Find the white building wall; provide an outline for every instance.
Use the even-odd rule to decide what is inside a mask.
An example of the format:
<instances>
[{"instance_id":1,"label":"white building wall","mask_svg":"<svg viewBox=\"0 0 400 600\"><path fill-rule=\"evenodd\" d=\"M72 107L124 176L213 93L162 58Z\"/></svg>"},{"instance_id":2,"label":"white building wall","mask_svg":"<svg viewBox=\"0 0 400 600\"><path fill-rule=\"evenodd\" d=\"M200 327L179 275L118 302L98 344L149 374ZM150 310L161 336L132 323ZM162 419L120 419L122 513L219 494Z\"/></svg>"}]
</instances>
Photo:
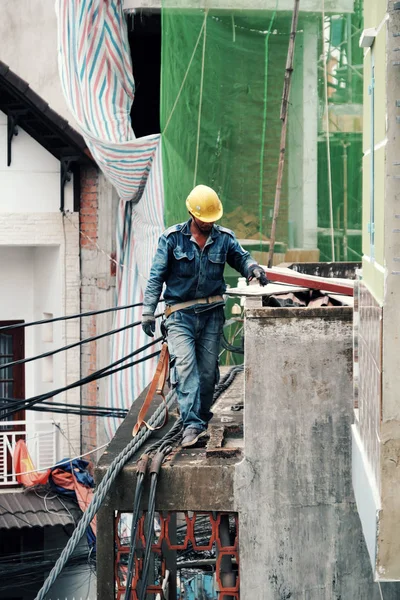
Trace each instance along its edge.
<instances>
[{"instance_id":1,"label":"white building wall","mask_svg":"<svg viewBox=\"0 0 400 600\"><path fill-rule=\"evenodd\" d=\"M0 23L1 54L0 59L5 63L19 76L27 81L32 89L37 93L59 114L73 124L62 93L59 79L57 59L57 22L55 10L55 0L1 0L0 5L1 16Z\"/></svg>"},{"instance_id":2,"label":"white building wall","mask_svg":"<svg viewBox=\"0 0 400 600\"><path fill-rule=\"evenodd\" d=\"M0 112L0 267L2 275L2 291L0 299L0 320L23 319L27 321L44 319L46 314L56 316L80 313L79 214L71 214L67 220L60 212L60 163L33 139L19 128L19 135L13 139L11 167L7 167L6 156L6 116ZM27 363L25 386L27 398L59 388L80 378L80 351L78 347L48 359ZM54 324L52 330L43 326L36 326L25 329L25 353L28 358L80 340L80 332L78 319ZM60 425L59 458L80 454L80 417L56 414L54 418ZM54 400L80 404L80 390L78 388L56 396ZM28 411L26 417L34 430L34 423L52 417L51 413L43 413ZM72 180L65 187L66 203L71 210L73 203Z\"/></svg>"},{"instance_id":3,"label":"white building wall","mask_svg":"<svg viewBox=\"0 0 400 600\"><path fill-rule=\"evenodd\" d=\"M12 158L11 165L7 167L7 116L0 111L0 176L1 180L0 199L0 212L25 213L42 213L60 210L60 162L23 130L18 126L18 135L13 137L12 144ZM71 211L73 210L73 187L70 183L65 189L65 208Z\"/></svg>"}]
</instances>

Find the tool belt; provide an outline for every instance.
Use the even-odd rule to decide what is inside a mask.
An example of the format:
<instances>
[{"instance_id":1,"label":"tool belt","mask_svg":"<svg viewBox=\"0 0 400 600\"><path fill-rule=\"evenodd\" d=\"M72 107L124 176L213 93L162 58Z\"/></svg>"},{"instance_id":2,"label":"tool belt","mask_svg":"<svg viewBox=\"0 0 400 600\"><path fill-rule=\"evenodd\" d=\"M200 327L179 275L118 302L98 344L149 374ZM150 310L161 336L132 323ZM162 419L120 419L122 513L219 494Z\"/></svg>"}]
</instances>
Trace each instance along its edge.
<instances>
[{"instance_id":1,"label":"tool belt","mask_svg":"<svg viewBox=\"0 0 400 600\"><path fill-rule=\"evenodd\" d=\"M215 295L217 296L212 296L204 298L195 299L180 303L171 306L167 306L164 313L167 318L174 312L197 305L202 304L200 305L207 304L212 304L216 302L223 302L224 300L223 295Z\"/></svg>"}]
</instances>

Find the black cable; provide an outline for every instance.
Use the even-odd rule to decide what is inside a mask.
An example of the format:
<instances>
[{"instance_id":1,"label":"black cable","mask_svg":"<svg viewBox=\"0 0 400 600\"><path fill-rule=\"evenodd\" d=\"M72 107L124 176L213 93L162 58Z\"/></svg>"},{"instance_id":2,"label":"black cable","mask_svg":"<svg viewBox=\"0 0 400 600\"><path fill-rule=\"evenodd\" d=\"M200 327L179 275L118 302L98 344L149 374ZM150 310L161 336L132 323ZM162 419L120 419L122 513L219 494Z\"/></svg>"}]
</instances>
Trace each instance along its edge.
<instances>
[{"instance_id":1,"label":"black cable","mask_svg":"<svg viewBox=\"0 0 400 600\"><path fill-rule=\"evenodd\" d=\"M15 367L15 366L48 357L56 354L90 342L95 341L122 331L128 329L135 327L141 324L140 320L122 327L88 338L79 341L57 349L49 351L39 355L32 357L21 359L4 364L0 365L0 370L7 368ZM160 313L154 316L158 318L162 316L162 313Z\"/></svg>"},{"instance_id":2,"label":"black cable","mask_svg":"<svg viewBox=\"0 0 400 600\"><path fill-rule=\"evenodd\" d=\"M173 442L176 441L182 437L183 425L181 418L179 418L165 435L154 443L146 450L146 454L150 454L157 450L161 451L163 445L165 447L169 445Z\"/></svg>"},{"instance_id":3,"label":"black cable","mask_svg":"<svg viewBox=\"0 0 400 600\"><path fill-rule=\"evenodd\" d=\"M150 563L150 558L152 542L153 538L154 526L155 502L155 497L158 477L157 473L152 473L151 476L149 499L147 515L147 527L145 536L146 542L141 580L141 587L139 600L145 600L147 595L147 585Z\"/></svg>"},{"instance_id":4,"label":"black cable","mask_svg":"<svg viewBox=\"0 0 400 600\"><path fill-rule=\"evenodd\" d=\"M52 397L69 389L91 382L93 377L99 379L123 370L159 354L159 352L154 353L144 358L109 372L99 375L96 373L101 373L108 368L126 360L131 356L136 354L139 351L134 352L86 378L59 390L53 391L39 397L34 397L30 399L24 400L13 399L13 402L19 402L18 406L11 405L12 409L4 415L2 411L2 419L6 419L13 414L21 410L35 410L43 412L51 412L65 414L72 414L84 416L103 416L119 418L125 418L128 411L123 409L101 408L101 411L111 410L109 413L97 411L97 407L93 407L93 411L88 408L88 410L82 410L77 406L76 410L72 405L68 405L61 403L54 403L55 406L59 405L69 407L64 410L60 408L50 409L33 406L40 403L43 398ZM231 369L221 380L215 389L214 396L214 402L230 385L237 374L243 371L243 365L239 365ZM151 446L151 451L157 450L163 440L160 440ZM159 338L141 349L142 350L163 339ZM53 406L52 402L46 403L49 407ZM3 410L11 406L6 405ZM181 433L175 438L179 439ZM0 400L11 400L8 398ZM179 423L177 422L174 427ZM111 414L115 410L116 412Z\"/></svg>"},{"instance_id":5,"label":"black cable","mask_svg":"<svg viewBox=\"0 0 400 600\"><path fill-rule=\"evenodd\" d=\"M224 332L222 332L221 337L221 346L226 350L230 352L244 355L244 339L242 336L241 340L241 344L240 346L236 346L230 343L227 339Z\"/></svg>"},{"instance_id":6,"label":"black cable","mask_svg":"<svg viewBox=\"0 0 400 600\"><path fill-rule=\"evenodd\" d=\"M158 355L159 351L146 356L138 360L113 370L108 371L109 368L126 361L129 358L143 351L156 343L160 342L164 338L160 337L152 340L150 343L118 360L86 377L73 383L53 391L33 397L29 399L24 399L19 402L19 407L15 409L15 402L19 400L14 398L12 403L0 405L2 411L10 408L13 409L7 416L24 409L29 408L29 405L38 403L42 400L45 400L66 391L93 381L110 375L140 363L151 358ZM0 402L5 402L11 398L0 398ZM2 413L2 419L7 418Z\"/></svg>"},{"instance_id":7,"label":"black cable","mask_svg":"<svg viewBox=\"0 0 400 600\"><path fill-rule=\"evenodd\" d=\"M0 326L0 333L4 331L19 328L25 328L30 326L56 322L96 315L100 314L104 314L110 312L143 306L143 303L134 303L136 304L127 305L105 309L86 312L73 315L58 317L30 322L26 323L22 323L5 326ZM160 298L159 303L165 301Z\"/></svg>"},{"instance_id":8,"label":"black cable","mask_svg":"<svg viewBox=\"0 0 400 600\"><path fill-rule=\"evenodd\" d=\"M103 373L109 369L118 365L124 362L135 355L147 349L153 345L161 341L164 338L160 337L153 340L147 344L112 363L92 373L74 383L87 383L88 378L95 378ZM22 399L20 401L21 403L32 400L41 399L45 400L49 397L52 397L53 391L45 394L39 395L26 400ZM18 401L20 399L12 399L2 397L4 398L0 398L0 402L9 400ZM67 385L65 388L59 388L60 391L56 390L58 394L62 391L69 389ZM8 408L8 406L3 405L4 408Z\"/></svg>"},{"instance_id":9,"label":"black cable","mask_svg":"<svg viewBox=\"0 0 400 600\"><path fill-rule=\"evenodd\" d=\"M18 555L19 559L15 565L2 565L3 561L0 561L0 591L4 591L10 588L21 590L26 583L30 584L37 579L43 579L43 575L49 572L55 562L55 559L42 560L32 560L29 555L30 553L23 552ZM83 551L72 556L65 570L68 571L74 569L74 573L77 573L77 567L84 568L78 572L84 572L90 568L88 561L88 552Z\"/></svg>"},{"instance_id":10,"label":"black cable","mask_svg":"<svg viewBox=\"0 0 400 600\"><path fill-rule=\"evenodd\" d=\"M111 407L98 406L79 404L79 407L80 408L84 410L87 409L89 410L96 409L96 411L106 411L110 410ZM40 403L48 406L55 406L68 408L72 406L78 406L78 405L72 405L67 403L57 402L52 402L44 401ZM116 410L128 412L128 410L126 409L114 409L112 410Z\"/></svg>"},{"instance_id":11,"label":"black cable","mask_svg":"<svg viewBox=\"0 0 400 600\"><path fill-rule=\"evenodd\" d=\"M102 374L96 377L87 377L85 381L84 379L49 393L43 395L46 399L55 395L82 385L108 376L141 363L160 354L160 350L149 355L118 368ZM2 419L6 419L13 414L22 410L29 410L34 405L40 402L42 397L37 398L28 399L24 405L9 410L5 415L2 412Z\"/></svg>"},{"instance_id":12,"label":"black cable","mask_svg":"<svg viewBox=\"0 0 400 600\"><path fill-rule=\"evenodd\" d=\"M125 600L131 600L131 589L133 577L134 563L136 545L137 527L138 529L139 518L140 502L142 494L144 477L145 473L139 473L137 479L134 501L133 510L131 530L131 535L130 550L127 567L127 574Z\"/></svg>"},{"instance_id":13,"label":"black cable","mask_svg":"<svg viewBox=\"0 0 400 600\"><path fill-rule=\"evenodd\" d=\"M148 506L145 538L146 542L141 579L141 586L139 600L145 600L147 595L147 584L150 565L150 557L154 530L155 498L159 471L151 472L150 488ZM155 450L165 456L171 452L173 443L181 440L183 427L181 417L174 424L164 437L156 442L146 450L146 454L149 454ZM214 402L231 385L237 374L243 372L244 366L240 365L232 368L222 379L216 387L214 394ZM128 564L128 578L126 588L126 600L130 600L136 535L136 530L133 537L133 531L131 531L131 549ZM138 492L136 487L134 509L134 517L138 519L140 500L135 499ZM206 523L206 516L203 521ZM135 523L134 518L132 523Z\"/></svg>"},{"instance_id":14,"label":"black cable","mask_svg":"<svg viewBox=\"0 0 400 600\"><path fill-rule=\"evenodd\" d=\"M122 409L118 411L111 408L108 412L103 411L99 412L95 410L92 411L88 410L80 410L77 404L77 409L57 408L52 409L48 407L42 407L37 405L30 407L26 410L30 410L40 412L47 412L57 414L68 414L81 416L96 417L103 417L126 418L128 411Z\"/></svg>"},{"instance_id":15,"label":"black cable","mask_svg":"<svg viewBox=\"0 0 400 600\"><path fill-rule=\"evenodd\" d=\"M244 365L240 365L238 366L232 367L226 375L221 378L220 382L216 385L213 398L214 404L219 397L231 384L235 378L237 374L244 372Z\"/></svg>"}]
</instances>

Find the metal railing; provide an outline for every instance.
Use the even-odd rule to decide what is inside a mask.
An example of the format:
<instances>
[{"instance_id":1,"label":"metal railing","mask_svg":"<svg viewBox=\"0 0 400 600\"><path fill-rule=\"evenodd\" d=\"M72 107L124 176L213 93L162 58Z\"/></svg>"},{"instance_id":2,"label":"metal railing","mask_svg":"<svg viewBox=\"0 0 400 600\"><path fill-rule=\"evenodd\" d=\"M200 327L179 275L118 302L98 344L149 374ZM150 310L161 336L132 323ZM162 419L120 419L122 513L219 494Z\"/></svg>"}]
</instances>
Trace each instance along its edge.
<instances>
[{"instance_id":1,"label":"metal railing","mask_svg":"<svg viewBox=\"0 0 400 600\"><path fill-rule=\"evenodd\" d=\"M54 464L57 460L57 447L59 431L56 421L50 420L32 422L22 421L0 421L0 488L5 487L18 485L13 459L14 451L17 441L21 439L25 441L35 469L40 469Z\"/></svg>"}]
</instances>

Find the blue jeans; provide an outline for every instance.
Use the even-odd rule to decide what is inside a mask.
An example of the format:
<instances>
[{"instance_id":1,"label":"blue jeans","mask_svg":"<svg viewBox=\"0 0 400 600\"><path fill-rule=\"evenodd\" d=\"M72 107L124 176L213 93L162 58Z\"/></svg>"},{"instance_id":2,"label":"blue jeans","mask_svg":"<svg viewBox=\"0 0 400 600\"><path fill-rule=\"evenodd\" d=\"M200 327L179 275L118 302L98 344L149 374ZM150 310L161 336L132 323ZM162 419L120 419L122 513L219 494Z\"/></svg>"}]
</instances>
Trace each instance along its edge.
<instances>
[{"instance_id":1,"label":"blue jeans","mask_svg":"<svg viewBox=\"0 0 400 600\"><path fill-rule=\"evenodd\" d=\"M205 430L209 421L213 415L211 411L215 386L219 378L218 360L221 336L224 320L224 306L220 306L199 312L192 308L174 312L168 318L165 323L168 335L167 339L170 355L170 373L171 385L176 388L181 417L185 428L190 426L200 430Z\"/></svg>"}]
</instances>

